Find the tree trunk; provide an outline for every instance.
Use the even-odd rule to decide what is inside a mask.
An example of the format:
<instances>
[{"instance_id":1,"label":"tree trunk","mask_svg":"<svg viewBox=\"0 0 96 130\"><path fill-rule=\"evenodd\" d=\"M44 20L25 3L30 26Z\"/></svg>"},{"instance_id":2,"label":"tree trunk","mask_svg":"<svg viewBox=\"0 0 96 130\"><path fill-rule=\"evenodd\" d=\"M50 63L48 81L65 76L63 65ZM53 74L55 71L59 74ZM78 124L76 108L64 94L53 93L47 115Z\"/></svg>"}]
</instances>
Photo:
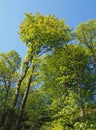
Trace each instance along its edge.
<instances>
[{"instance_id":1,"label":"tree trunk","mask_svg":"<svg viewBox=\"0 0 96 130\"><path fill-rule=\"evenodd\" d=\"M5 97L4 101L2 105L0 117L0 126L2 126L2 124L3 118L5 121L7 119L4 119L5 117L4 116L6 111L7 105L8 96L10 87L10 82L9 82L8 86L5 80L4 82L5 82L6 93L5 91ZM4 122L3 121L3 123L4 123Z\"/></svg>"},{"instance_id":2,"label":"tree trunk","mask_svg":"<svg viewBox=\"0 0 96 130\"><path fill-rule=\"evenodd\" d=\"M2 126L3 118L3 113L1 111L0 118L0 128Z\"/></svg>"},{"instance_id":3,"label":"tree trunk","mask_svg":"<svg viewBox=\"0 0 96 130\"><path fill-rule=\"evenodd\" d=\"M83 118L84 121L86 117L86 115L83 102L81 100L81 115Z\"/></svg>"},{"instance_id":4,"label":"tree trunk","mask_svg":"<svg viewBox=\"0 0 96 130\"><path fill-rule=\"evenodd\" d=\"M23 81L26 76L27 72L29 68L29 62L26 63L26 68L23 74L19 80L18 81L17 87L15 93L14 98L13 96L13 101L12 104L13 102L12 107L11 109L15 109L14 108L16 105L18 98L21 85ZM8 125L12 126L11 125L11 121L10 120L11 116L11 112L9 110L6 116L5 123L5 127Z\"/></svg>"},{"instance_id":5,"label":"tree trunk","mask_svg":"<svg viewBox=\"0 0 96 130\"><path fill-rule=\"evenodd\" d=\"M16 129L14 130L20 130L22 120L23 110L24 110L27 99L29 92L30 87L32 79L32 73L29 78L27 86L22 100L19 113L18 118L16 124ZM34 67L33 66L33 68L34 68Z\"/></svg>"},{"instance_id":6,"label":"tree trunk","mask_svg":"<svg viewBox=\"0 0 96 130\"><path fill-rule=\"evenodd\" d=\"M80 82L78 80L78 92L80 100L81 113L81 115L83 118L84 121L86 117L86 115L84 105L84 104L82 100L82 95L80 87Z\"/></svg>"},{"instance_id":7,"label":"tree trunk","mask_svg":"<svg viewBox=\"0 0 96 130\"><path fill-rule=\"evenodd\" d=\"M27 72L29 68L28 64L30 63L28 61L26 64L26 68L24 73L22 77L21 75L21 77L18 81L17 87L15 93L13 100L13 109L15 107L18 99L20 88L23 81L26 76Z\"/></svg>"}]
</instances>

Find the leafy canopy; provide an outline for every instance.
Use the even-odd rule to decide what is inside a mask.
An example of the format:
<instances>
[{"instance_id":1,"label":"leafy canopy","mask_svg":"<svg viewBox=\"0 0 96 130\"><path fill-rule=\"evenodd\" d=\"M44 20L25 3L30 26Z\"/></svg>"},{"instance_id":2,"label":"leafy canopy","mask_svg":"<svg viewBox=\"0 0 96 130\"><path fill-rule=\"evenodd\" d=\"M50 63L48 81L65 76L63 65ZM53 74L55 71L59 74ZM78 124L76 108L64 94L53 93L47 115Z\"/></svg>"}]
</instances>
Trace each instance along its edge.
<instances>
[{"instance_id":1,"label":"leafy canopy","mask_svg":"<svg viewBox=\"0 0 96 130\"><path fill-rule=\"evenodd\" d=\"M63 44L68 42L69 40L70 42L71 37L70 32L69 34L70 30L69 27L65 25L64 20L60 20L53 15L54 16L49 15L47 16L43 16L38 13L33 16L32 14L25 14L25 18L23 22L21 23L20 28L20 29L19 33L22 41L28 46L29 43L32 43L35 48L42 49L46 48L47 49L51 48L55 46L62 46Z\"/></svg>"}]
</instances>

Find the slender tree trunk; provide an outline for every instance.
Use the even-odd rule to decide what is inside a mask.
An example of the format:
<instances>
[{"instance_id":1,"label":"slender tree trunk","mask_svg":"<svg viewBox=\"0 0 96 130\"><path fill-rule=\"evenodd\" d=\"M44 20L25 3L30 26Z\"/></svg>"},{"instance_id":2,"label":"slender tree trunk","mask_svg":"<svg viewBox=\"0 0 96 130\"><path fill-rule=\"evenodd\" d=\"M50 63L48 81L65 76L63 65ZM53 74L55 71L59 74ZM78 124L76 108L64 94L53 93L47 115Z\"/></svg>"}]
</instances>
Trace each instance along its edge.
<instances>
[{"instance_id":1,"label":"slender tree trunk","mask_svg":"<svg viewBox=\"0 0 96 130\"><path fill-rule=\"evenodd\" d=\"M15 93L13 100L13 109L15 107L18 99L20 88L23 81L26 76L27 72L29 68L28 64L30 63L28 61L26 64L26 68L24 73L20 78L18 81L17 87Z\"/></svg>"},{"instance_id":2,"label":"slender tree trunk","mask_svg":"<svg viewBox=\"0 0 96 130\"><path fill-rule=\"evenodd\" d=\"M7 104L9 92L9 86L8 89L6 91L4 104L4 109L5 109Z\"/></svg>"},{"instance_id":3,"label":"slender tree trunk","mask_svg":"<svg viewBox=\"0 0 96 130\"><path fill-rule=\"evenodd\" d=\"M26 90L25 91L21 104L19 113L18 118L16 124L16 129L14 130L20 130L22 118L24 108L25 108L26 101L28 96L31 83L32 77L32 73L31 76L29 78Z\"/></svg>"},{"instance_id":4,"label":"slender tree trunk","mask_svg":"<svg viewBox=\"0 0 96 130\"><path fill-rule=\"evenodd\" d=\"M86 114L84 106L82 99L82 95L80 87L80 81L78 81L78 93L80 98L80 102L81 112L83 119L84 121L86 117Z\"/></svg>"},{"instance_id":5,"label":"slender tree trunk","mask_svg":"<svg viewBox=\"0 0 96 130\"><path fill-rule=\"evenodd\" d=\"M5 102L4 107L4 111L6 109L7 105L8 96L9 92L9 86L7 90L6 89L5 99L4 104ZM6 123L7 119L6 121L7 116L5 119L5 125L6 127ZM7 111L8 111L8 110L7 109Z\"/></svg>"},{"instance_id":6,"label":"slender tree trunk","mask_svg":"<svg viewBox=\"0 0 96 130\"><path fill-rule=\"evenodd\" d=\"M4 78L5 87L6 89L4 102L3 102L1 110L2 110L0 116L0 126L2 126L2 122L4 117L4 113L7 111L5 111L7 108L7 103L8 97L10 86L10 81L9 84L7 84L5 79ZM6 119L5 118L5 120L6 120ZM4 123L4 122L3 121L3 123Z\"/></svg>"},{"instance_id":7,"label":"slender tree trunk","mask_svg":"<svg viewBox=\"0 0 96 130\"><path fill-rule=\"evenodd\" d=\"M28 80L27 86L25 91L24 94L20 107L20 109L18 117L16 124L16 129L14 130L20 130L22 119L23 112L25 108L25 106L29 92L30 87L32 80L33 73L35 68L35 66L33 66L32 69L32 71L30 76Z\"/></svg>"},{"instance_id":8,"label":"slender tree trunk","mask_svg":"<svg viewBox=\"0 0 96 130\"><path fill-rule=\"evenodd\" d=\"M20 78L19 78L17 86L14 97L13 98L13 102L11 103L13 103L11 108L11 110L8 111L7 116L6 114L5 125L5 129L9 124L11 127L11 121L10 120L11 116L11 112L12 108L13 110L16 105L18 98L21 85L23 81L26 76L27 72L29 68L29 61L28 63L27 61L25 70L23 74Z\"/></svg>"},{"instance_id":9,"label":"slender tree trunk","mask_svg":"<svg viewBox=\"0 0 96 130\"><path fill-rule=\"evenodd\" d=\"M0 128L2 126L3 118L3 113L1 111L0 118Z\"/></svg>"},{"instance_id":10,"label":"slender tree trunk","mask_svg":"<svg viewBox=\"0 0 96 130\"><path fill-rule=\"evenodd\" d=\"M83 102L81 100L81 109L83 120L85 120L86 116L86 115Z\"/></svg>"},{"instance_id":11,"label":"slender tree trunk","mask_svg":"<svg viewBox=\"0 0 96 130\"><path fill-rule=\"evenodd\" d=\"M11 125L11 122L9 118L10 117L10 111L8 111L7 115L5 120L5 124L4 124L5 127L6 128L9 130ZM8 127L8 128L7 127ZM9 128L9 129L8 129Z\"/></svg>"}]
</instances>

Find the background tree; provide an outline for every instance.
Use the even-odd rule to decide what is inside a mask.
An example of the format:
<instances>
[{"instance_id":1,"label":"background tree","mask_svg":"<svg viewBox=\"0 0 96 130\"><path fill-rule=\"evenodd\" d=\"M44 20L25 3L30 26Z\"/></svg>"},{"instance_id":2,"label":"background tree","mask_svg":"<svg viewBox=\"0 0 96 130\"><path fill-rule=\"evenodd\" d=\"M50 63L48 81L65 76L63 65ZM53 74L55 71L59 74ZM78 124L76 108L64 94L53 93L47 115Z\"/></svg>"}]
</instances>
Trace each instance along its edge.
<instances>
[{"instance_id":1,"label":"background tree","mask_svg":"<svg viewBox=\"0 0 96 130\"><path fill-rule=\"evenodd\" d=\"M84 23L82 23L77 27L76 31L77 39L80 45L83 45L87 47L90 51L94 59L94 65L96 69L96 20L95 19L91 19L93 20L90 20Z\"/></svg>"},{"instance_id":2,"label":"background tree","mask_svg":"<svg viewBox=\"0 0 96 130\"><path fill-rule=\"evenodd\" d=\"M1 111L0 120L0 124L4 123L3 117L4 119L5 117L5 116L7 113L7 112L11 105L12 95L12 89L16 86L16 82L19 75L19 71L18 71L20 68L21 59L19 55L15 50L12 50L6 53L0 53L0 94L2 98L1 97L0 105ZM5 115L3 115L4 113Z\"/></svg>"},{"instance_id":3,"label":"background tree","mask_svg":"<svg viewBox=\"0 0 96 130\"><path fill-rule=\"evenodd\" d=\"M61 120L62 125L67 129L67 127L71 129L72 128L73 129L76 122L81 121L81 122L85 120L89 113L92 102L93 104L93 99L95 87L95 79L96 75L94 73L94 68L91 68L90 65L91 54L89 52L85 47L81 47L77 45L71 45L73 44L63 47L65 48L58 49L51 55L45 57L45 61L41 67L41 76L43 80L42 82L42 86L44 89L46 93L50 93L53 99L53 101L52 106L50 106L54 114L51 116L56 118L53 118L58 121ZM68 110L68 114L67 112ZM61 112L61 116L60 114Z\"/></svg>"}]
</instances>

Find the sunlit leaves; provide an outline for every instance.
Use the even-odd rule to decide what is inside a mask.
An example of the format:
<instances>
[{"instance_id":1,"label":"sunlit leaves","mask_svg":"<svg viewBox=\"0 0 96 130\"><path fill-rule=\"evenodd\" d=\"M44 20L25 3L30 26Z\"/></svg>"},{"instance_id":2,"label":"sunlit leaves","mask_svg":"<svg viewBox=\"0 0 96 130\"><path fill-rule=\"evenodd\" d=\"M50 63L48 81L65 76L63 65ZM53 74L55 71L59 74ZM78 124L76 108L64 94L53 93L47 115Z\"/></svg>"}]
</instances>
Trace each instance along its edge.
<instances>
[{"instance_id":1,"label":"sunlit leaves","mask_svg":"<svg viewBox=\"0 0 96 130\"><path fill-rule=\"evenodd\" d=\"M83 107L84 107L84 110L88 109L88 103L91 102L93 94L94 94L95 80L94 70L90 67L91 54L87 48L76 45L71 44L67 46L65 46L61 49L56 49L52 55L46 56L41 67L41 71L42 79L43 82L42 87L44 88L45 92L49 93L52 97L52 101L53 101L50 109L52 110L52 119L56 120L56 121L61 123L62 125L63 126L69 129L71 128L74 129L76 128L73 128L76 121L81 120L82 120L80 113Z\"/></svg>"},{"instance_id":2,"label":"sunlit leaves","mask_svg":"<svg viewBox=\"0 0 96 130\"><path fill-rule=\"evenodd\" d=\"M10 52L4 53L0 53L0 58L2 61L2 62L6 64L6 67L10 69L11 72L11 70L15 72L20 66L21 59L19 55L16 51L12 50Z\"/></svg>"},{"instance_id":3,"label":"sunlit leaves","mask_svg":"<svg viewBox=\"0 0 96 130\"><path fill-rule=\"evenodd\" d=\"M48 49L48 47L52 47L61 45L68 42L68 40L69 42L71 38L70 36L70 32L69 34L70 30L69 27L65 25L64 20L60 20L53 15L54 16L49 15L47 16L43 16L38 13L34 15L30 14L25 14L25 18L23 22L21 23L20 27L20 31L19 33L22 40L22 41L26 43L27 46L29 44L27 43L32 43L35 47L39 46L39 50L41 47L44 48Z\"/></svg>"},{"instance_id":4,"label":"sunlit leaves","mask_svg":"<svg viewBox=\"0 0 96 130\"><path fill-rule=\"evenodd\" d=\"M16 51L12 50L6 53L0 53L0 93L2 93L3 97L4 95L3 100L4 102L8 102L7 101L9 97L8 93L9 94L11 90L11 88L15 87L17 79L19 74L18 75L19 66L20 68L21 59L19 55Z\"/></svg>"},{"instance_id":5,"label":"sunlit leaves","mask_svg":"<svg viewBox=\"0 0 96 130\"><path fill-rule=\"evenodd\" d=\"M78 40L81 45L83 44L84 45L88 47L92 53L96 53L94 51L95 48L96 50L96 20L92 19L94 20L90 20L84 23L82 23L78 26L76 31L77 37Z\"/></svg>"}]
</instances>

